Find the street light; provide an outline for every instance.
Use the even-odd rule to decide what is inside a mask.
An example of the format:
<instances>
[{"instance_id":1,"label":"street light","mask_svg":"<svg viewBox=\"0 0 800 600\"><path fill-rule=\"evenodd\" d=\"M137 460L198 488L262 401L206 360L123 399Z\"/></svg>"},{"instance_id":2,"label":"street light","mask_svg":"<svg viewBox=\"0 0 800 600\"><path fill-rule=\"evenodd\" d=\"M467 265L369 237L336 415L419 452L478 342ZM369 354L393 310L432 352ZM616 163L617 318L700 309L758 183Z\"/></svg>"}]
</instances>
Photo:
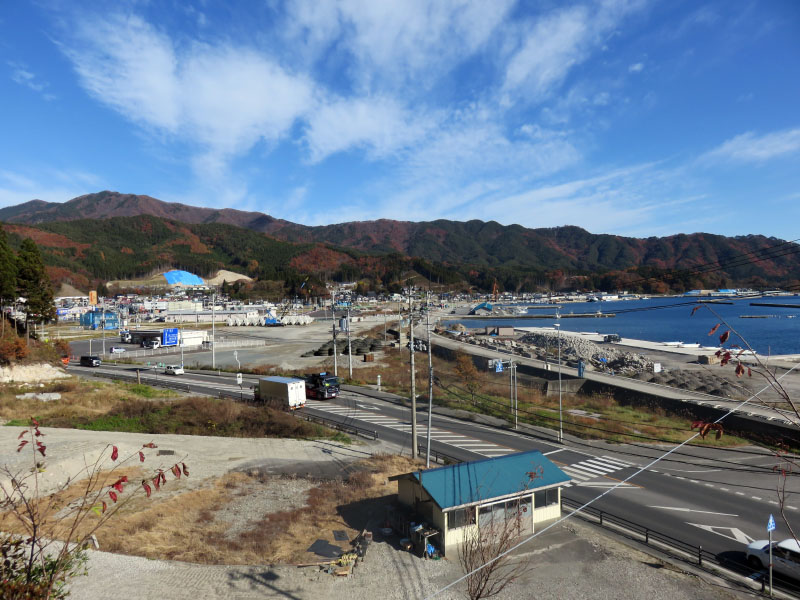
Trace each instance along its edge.
<instances>
[{"instance_id":1,"label":"street light","mask_svg":"<svg viewBox=\"0 0 800 600\"><path fill-rule=\"evenodd\" d=\"M557 329L558 335L558 378L559 400L559 434L558 438L559 442L563 442L563 421L562 398L561 362L560 333L560 322L553 325ZM557 314L557 319L561 316Z\"/></svg>"}]
</instances>

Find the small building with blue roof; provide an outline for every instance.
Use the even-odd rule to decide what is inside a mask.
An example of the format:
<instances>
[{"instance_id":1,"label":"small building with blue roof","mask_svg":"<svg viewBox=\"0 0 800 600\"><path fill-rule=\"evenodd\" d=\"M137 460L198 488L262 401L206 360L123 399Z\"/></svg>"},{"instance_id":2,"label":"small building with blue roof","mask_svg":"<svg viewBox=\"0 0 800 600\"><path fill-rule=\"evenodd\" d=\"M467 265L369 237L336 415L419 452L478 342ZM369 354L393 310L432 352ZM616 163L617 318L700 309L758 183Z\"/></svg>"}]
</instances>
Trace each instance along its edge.
<instances>
[{"instance_id":1,"label":"small building with blue roof","mask_svg":"<svg viewBox=\"0 0 800 600\"><path fill-rule=\"evenodd\" d=\"M441 548L445 555L455 550L477 528L490 529L502 526L513 518L521 536L534 533L536 524L559 518L561 514L560 489L571 478L539 451L528 451L492 458L449 465L434 469L418 471L390 478L398 482L398 498L401 504L408 506L439 531Z\"/></svg>"}]
</instances>

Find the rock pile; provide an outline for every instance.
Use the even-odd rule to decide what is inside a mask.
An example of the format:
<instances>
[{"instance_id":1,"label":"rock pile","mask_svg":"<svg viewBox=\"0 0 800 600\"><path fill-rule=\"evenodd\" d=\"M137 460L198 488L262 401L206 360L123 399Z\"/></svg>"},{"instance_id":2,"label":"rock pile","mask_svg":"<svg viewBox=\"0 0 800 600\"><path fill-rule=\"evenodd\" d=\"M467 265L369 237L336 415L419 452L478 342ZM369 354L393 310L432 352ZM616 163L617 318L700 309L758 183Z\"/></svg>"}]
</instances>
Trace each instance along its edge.
<instances>
[{"instance_id":1,"label":"rock pile","mask_svg":"<svg viewBox=\"0 0 800 600\"><path fill-rule=\"evenodd\" d=\"M621 350L617 347L608 345L600 345L581 337L562 332L560 338L562 360L566 362L576 362L581 359L587 364L599 370L608 369L624 374L634 374L652 370L653 362L641 355ZM558 353L558 334L554 332L531 332L519 339L519 343L534 346L540 357L551 357Z\"/></svg>"}]
</instances>

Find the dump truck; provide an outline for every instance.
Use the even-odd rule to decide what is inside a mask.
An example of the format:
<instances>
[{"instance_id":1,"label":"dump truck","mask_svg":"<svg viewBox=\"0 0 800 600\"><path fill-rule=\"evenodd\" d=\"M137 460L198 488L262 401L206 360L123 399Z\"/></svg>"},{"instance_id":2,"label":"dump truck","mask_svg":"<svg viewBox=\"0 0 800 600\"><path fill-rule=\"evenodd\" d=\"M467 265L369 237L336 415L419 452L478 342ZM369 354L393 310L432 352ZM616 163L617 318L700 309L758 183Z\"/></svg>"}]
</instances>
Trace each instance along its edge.
<instances>
[{"instance_id":1,"label":"dump truck","mask_svg":"<svg viewBox=\"0 0 800 600\"><path fill-rule=\"evenodd\" d=\"M340 390L340 383L338 377L337 377L324 372L307 375L305 381L305 393L307 398L324 400L338 397Z\"/></svg>"},{"instance_id":2,"label":"dump truck","mask_svg":"<svg viewBox=\"0 0 800 600\"><path fill-rule=\"evenodd\" d=\"M272 407L288 410L294 410L305 406L306 396L305 390L306 386L304 380L295 378L273 376L259 379L258 385L254 390L254 398Z\"/></svg>"}]
</instances>

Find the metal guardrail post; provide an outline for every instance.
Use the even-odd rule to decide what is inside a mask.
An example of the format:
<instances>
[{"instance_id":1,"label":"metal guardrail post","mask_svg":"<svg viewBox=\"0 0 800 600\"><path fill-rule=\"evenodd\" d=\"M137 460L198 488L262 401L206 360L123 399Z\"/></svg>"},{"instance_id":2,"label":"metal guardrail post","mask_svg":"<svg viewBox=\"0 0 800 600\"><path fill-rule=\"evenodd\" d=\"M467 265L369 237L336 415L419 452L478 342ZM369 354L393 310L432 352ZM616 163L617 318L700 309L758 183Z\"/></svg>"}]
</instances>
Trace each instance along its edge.
<instances>
[{"instance_id":1,"label":"metal guardrail post","mask_svg":"<svg viewBox=\"0 0 800 600\"><path fill-rule=\"evenodd\" d=\"M649 529L645 528L645 544L649 544Z\"/></svg>"},{"instance_id":2,"label":"metal guardrail post","mask_svg":"<svg viewBox=\"0 0 800 600\"><path fill-rule=\"evenodd\" d=\"M698 565L701 566L702 566L702 545L698 546Z\"/></svg>"},{"instance_id":3,"label":"metal guardrail post","mask_svg":"<svg viewBox=\"0 0 800 600\"><path fill-rule=\"evenodd\" d=\"M603 526L603 512L601 511L599 511L599 522L600 526Z\"/></svg>"}]
</instances>

